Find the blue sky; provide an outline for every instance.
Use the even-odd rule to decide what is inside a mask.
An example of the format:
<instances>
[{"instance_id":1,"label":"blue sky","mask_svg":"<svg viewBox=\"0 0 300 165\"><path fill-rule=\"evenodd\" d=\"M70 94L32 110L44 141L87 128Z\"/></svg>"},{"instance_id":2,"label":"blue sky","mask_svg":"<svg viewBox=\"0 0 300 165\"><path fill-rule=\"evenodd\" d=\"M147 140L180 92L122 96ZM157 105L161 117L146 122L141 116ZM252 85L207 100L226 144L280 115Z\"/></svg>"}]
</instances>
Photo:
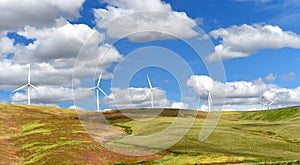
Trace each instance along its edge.
<instances>
[{"instance_id":1,"label":"blue sky","mask_svg":"<svg viewBox=\"0 0 300 165\"><path fill-rule=\"evenodd\" d=\"M29 64L31 65L32 81L42 92L38 92L32 89L31 103L67 107L76 106L87 109L96 110L95 92L84 89L94 86L100 73L102 73L101 87L108 96L100 94L101 109L108 109L138 107L150 107L151 99L143 97L150 91L146 75L148 74L155 89L154 94L154 107L172 107L198 109L207 109L207 93L203 77L212 77L214 105L214 109L246 110L261 109L258 98L263 95L271 100L279 97L272 107L280 107L300 105L300 21L300 3L295 0L226 0L222 1L196 0L183 1L179 0L120 0L116 1L110 0L68 0L64 4L49 0L36 1L32 0L20 3L15 0L7 0L0 3L0 65L1 69L0 78L0 102L7 103L27 103L26 89L13 93L11 91L26 84ZM140 64L144 66L132 73L124 70L138 68ZM200 53L194 50L192 43ZM15 11L19 4L20 10ZM162 69L159 65L167 67Z\"/></svg>"}]
</instances>

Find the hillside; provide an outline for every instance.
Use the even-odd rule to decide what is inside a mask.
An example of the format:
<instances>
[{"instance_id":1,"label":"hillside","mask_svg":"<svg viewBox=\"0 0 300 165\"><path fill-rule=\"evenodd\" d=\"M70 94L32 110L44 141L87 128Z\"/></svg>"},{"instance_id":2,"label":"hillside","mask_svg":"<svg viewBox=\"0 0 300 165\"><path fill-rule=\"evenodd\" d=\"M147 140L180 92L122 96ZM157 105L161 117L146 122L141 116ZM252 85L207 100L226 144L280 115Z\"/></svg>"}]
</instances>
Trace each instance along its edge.
<instances>
[{"instance_id":1,"label":"hillside","mask_svg":"<svg viewBox=\"0 0 300 165\"><path fill-rule=\"evenodd\" d=\"M50 107L1 104L0 107L0 164L111 164L141 163L146 164L190 164L242 163L277 162L290 162L299 163L300 157L300 107L294 107L268 111L246 112L223 112L220 122L210 137L203 142L198 141L198 135L206 116L206 112L198 112L197 118L187 135L177 143L166 151L161 152L154 155L142 157L133 157L117 154L104 148L93 140L81 125L75 110ZM129 119L118 111L105 112L104 114L112 124L123 129L127 134L138 135L147 135L159 132L170 125L178 114L178 110L172 109L165 109L159 116L152 120L141 121ZM142 118L148 118L140 113L144 110L122 110L122 112L131 113ZM182 118L188 119L188 115L191 111L185 110ZM125 145L138 145L133 142L129 142ZM96 113L86 112L81 113L87 113L91 116Z\"/></svg>"}]
</instances>

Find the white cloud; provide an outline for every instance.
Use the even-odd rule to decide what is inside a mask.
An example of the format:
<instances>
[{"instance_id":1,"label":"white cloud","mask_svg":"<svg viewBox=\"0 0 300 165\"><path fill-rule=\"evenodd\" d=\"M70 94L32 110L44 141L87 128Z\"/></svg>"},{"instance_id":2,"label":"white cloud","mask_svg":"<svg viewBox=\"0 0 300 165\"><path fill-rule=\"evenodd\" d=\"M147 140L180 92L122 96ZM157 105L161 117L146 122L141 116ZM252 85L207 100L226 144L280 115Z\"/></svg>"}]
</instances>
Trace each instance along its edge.
<instances>
[{"instance_id":1,"label":"white cloud","mask_svg":"<svg viewBox=\"0 0 300 165\"><path fill-rule=\"evenodd\" d=\"M70 109L83 110L85 108L75 105L73 105L69 107Z\"/></svg>"},{"instance_id":2,"label":"white cloud","mask_svg":"<svg viewBox=\"0 0 300 165\"><path fill-rule=\"evenodd\" d=\"M221 44L217 45L214 52L208 56L207 60L211 61L222 60L226 60L234 58L245 57L249 56L257 51L261 49L278 49L286 47L295 48L300 48L300 37L299 35L289 31L283 31L280 27L271 25L258 25L260 24L250 25L244 24L240 26L234 26L227 28L221 28L210 32L210 36L211 36L217 39L220 38L221 40Z\"/></svg>"},{"instance_id":3,"label":"white cloud","mask_svg":"<svg viewBox=\"0 0 300 165\"><path fill-rule=\"evenodd\" d=\"M203 90L211 90L213 86L214 81L211 77L204 75L192 75L188 81L187 80L187 85L190 86L194 87L195 91L197 91L197 93L198 93Z\"/></svg>"},{"instance_id":4,"label":"white cloud","mask_svg":"<svg viewBox=\"0 0 300 165\"><path fill-rule=\"evenodd\" d=\"M130 108L151 107L151 102L148 96L144 100L144 98L148 93L150 89L148 88L135 88L131 87L126 89L116 88L112 88L111 90L111 94L106 97L103 99L103 103L108 105L119 109L128 108ZM159 89L153 88L153 97L154 107L158 107L159 108L164 107L168 107L169 106L169 102L166 97L165 92Z\"/></svg>"},{"instance_id":5,"label":"white cloud","mask_svg":"<svg viewBox=\"0 0 300 165\"><path fill-rule=\"evenodd\" d=\"M199 109L200 110L204 111L208 111L208 106L206 105L201 105Z\"/></svg>"},{"instance_id":6,"label":"white cloud","mask_svg":"<svg viewBox=\"0 0 300 165\"><path fill-rule=\"evenodd\" d=\"M81 47L86 41L95 31L86 25L82 24L73 25L69 23L65 22L64 25L56 27L39 29L32 27L27 27L23 30L17 33L24 36L27 38L34 38L37 40L32 44L18 49L15 53L15 57L14 59L20 62L26 63L31 62L50 62L54 60L68 59L72 58L75 59Z\"/></svg>"},{"instance_id":7,"label":"white cloud","mask_svg":"<svg viewBox=\"0 0 300 165\"><path fill-rule=\"evenodd\" d=\"M189 107L190 106L186 103L180 102L174 102L173 104L172 102L171 108L175 108L184 109L188 109Z\"/></svg>"},{"instance_id":8,"label":"white cloud","mask_svg":"<svg viewBox=\"0 0 300 165\"><path fill-rule=\"evenodd\" d=\"M68 88L52 86L38 86L37 88L40 90L31 89L31 100L33 103L50 104L54 104L62 102L73 102L73 94L72 89ZM27 101L27 90L23 90L26 92L18 92L14 93L11 97L12 102L20 102ZM80 95L76 95L77 97L79 96L82 98L76 98L82 100L83 100L93 95L93 92L90 90L83 90L79 88L74 91L75 92L73 93L80 92Z\"/></svg>"},{"instance_id":9,"label":"white cloud","mask_svg":"<svg viewBox=\"0 0 300 165\"><path fill-rule=\"evenodd\" d=\"M122 38L126 37L135 42L144 42L156 40L171 39L175 37L182 38L187 38L198 35L193 29L196 25L196 22L188 17L185 12L180 12L172 11L171 6L159 0L153 0L149 1L141 0L116 0L118 1L107 0L109 6L106 7L106 9L95 9L94 12L96 19L98 27L106 28L110 37L117 38ZM111 22L111 20L115 20Z\"/></svg>"},{"instance_id":10,"label":"white cloud","mask_svg":"<svg viewBox=\"0 0 300 165\"><path fill-rule=\"evenodd\" d=\"M5 58L7 54L13 52L14 48L14 42L13 40L8 38L9 37L0 37L0 59Z\"/></svg>"},{"instance_id":11,"label":"white cloud","mask_svg":"<svg viewBox=\"0 0 300 165\"><path fill-rule=\"evenodd\" d=\"M263 83L261 79L259 79L251 82L243 81L225 82L225 83L217 81L212 80L212 97L215 99L221 99L226 93L227 102L228 104L228 100L230 97L230 102L234 103L237 102L242 102L244 97L245 98L251 98L259 96L261 93L267 89L267 85ZM187 86L188 86L192 87L197 94L203 99L207 99L207 92L202 84L207 82L204 81L212 79L208 76L200 75L192 75L187 82Z\"/></svg>"},{"instance_id":12,"label":"white cloud","mask_svg":"<svg viewBox=\"0 0 300 165\"><path fill-rule=\"evenodd\" d=\"M279 87L275 85L271 84L267 84L262 81L262 78L254 81L249 82L245 81L225 82L213 81L213 87L212 91L213 105L216 107L222 106L227 109L240 109L245 110L246 108L250 109L259 107L258 100L263 94L271 98L275 98L275 94L278 100L273 104L278 107L296 105L300 105L300 87L298 87L291 89ZM199 95L202 100L207 100L207 92L199 85L203 79L199 78L204 76L194 75L187 81L187 85L193 88L195 92ZM224 96L224 92L226 92L226 97L225 106L220 98Z\"/></svg>"},{"instance_id":13,"label":"white cloud","mask_svg":"<svg viewBox=\"0 0 300 165\"><path fill-rule=\"evenodd\" d=\"M7 45L5 49L0 49L2 52L9 53L13 53L14 55L12 60L4 60L0 61L0 65L2 69L7 71L0 74L0 80L3 80L1 85L9 84L11 85L18 81L14 81L14 79L23 79L24 75L27 75L27 64L31 62L33 69L32 68L33 75L38 77L38 82L44 85L55 85L51 82L56 82L57 85L64 85L67 80L70 85L73 72L74 65L78 55L79 51L92 34L96 40L91 40L85 45L82 56L85 58L80 58L81 69L86 73L79 75L83 78L89 76L94 75L95 69L99 64L103 70L110 67L112 63L120 61L123 57L116 48L108 44L100 45L98 44L103 41L103 36L98 32L83 24L77 24L73 25L67 22L57 27L37 29L32 27L28 27L17 33L29 38L34 38L37 40L28 46L20 45L13 47L11 41L5 38L3 40L8 40ZM104 78L112 77L105 72L104 73ZM47 80L50 84L45 84ZM50 76L53 79L49 79Z\"/></svg>"},{"instance_id":14,"label":"white cloud","mask_svg":"<svg viewBox=\"0 0 300 165\"><path fill-rule=\"evenodd\" d=\"M123 59L123 57L116 48L109 44L99 45L103 40L103 35L84 24L71 24L62 19L54 27L48 28L43 28L27 27L17 32L19 34L27 38L34 38L35 40L32 44L26 45L13 45L13 40L4 37L0 39L0 41L5 41L5 44L0 44L0 53L13 53L12 59L2 59L0 62L1 73L0 74L0 89L5 90L12 90L27 82L28 66L29 62L31 65L31 81L37 86L44 86L49 87L54 98L47 95L40 95L39 99L35 99L36 104L39 101L45 104L49 102L58 101L55 103L69 102L71 98L70 96L74 66L79 51L85 43L85 46L82 50L80 61L76 71L79 74L76 74L73 80L74 87L78 87L81 83L81 79L87 78L95 75L96 68L100 66L100 68L103 72L103 78L107 79L113 76L105 70L113 65L112 64ZM27 95L20 93L16 93L12 96L13 102L24 99ZM59 89L61 95L57 94ZM92 34L93 38L89 39Z\"/></svg>"},{"instance_id":15,"label":"white cloud","mask_svg":"<svg viewBox=\"0 0 300 165\"><path fill-rule=\"evenodd\" d=\"M272 82L276 80L276 76L272 73L271 73L265 77L265 80L268 82Z\"/></svg>"},{"instance_id":16,"label":"white cloud","mask_svg":"<svg viewBox=\"0 0 300 165\"><path fill-rule=\"evenodd\" d=\"M131 9L135 11L160 11L171 12L172 10L170 4L168 4L160 0L153 0L149 1L143 0L104 0L104 1L113 6L125 9Z\"/></svg>"},{"instance_id":17,"label":"white cloud","mask_svg":"<svg viewBox=\"0 0 300 165\"><path fill-rule=\"evenodd\" d=\"M84 1L85 0L66 0L62 1L58 0L27 0L23 1L13 0L0 0L0 31L5 31L21 29L26 26L30 26L41 27L51 26L55 24L55 20L63 16L67 18L79 17L80 16L79 12Z\"/></svg>"}]
</instances>

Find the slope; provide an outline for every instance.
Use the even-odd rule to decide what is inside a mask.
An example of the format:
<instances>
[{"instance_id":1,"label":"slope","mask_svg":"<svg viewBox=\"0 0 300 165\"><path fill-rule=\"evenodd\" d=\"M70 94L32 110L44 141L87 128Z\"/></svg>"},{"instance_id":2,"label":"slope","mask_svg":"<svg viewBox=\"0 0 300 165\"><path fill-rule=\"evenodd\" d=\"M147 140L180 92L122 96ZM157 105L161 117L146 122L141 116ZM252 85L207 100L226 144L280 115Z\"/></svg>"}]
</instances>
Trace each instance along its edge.
<instances>
[{"instance_id":1,"label":"slope","mask_svg":"<svg viewBox=\"0 0 300 165\"><path fill-rule=\"evenodd\" d=\"M140 157L134 157L126 156L114 153L104 148L93 140L85 130L78 119L77 114L75 110L41 106L9 105L3 103L0 107L0 164L124 164L128 163L147 164L200 164L233 163L257 163L272 162L299 163L300 155L300 107L285 108L276 110L249 112L223 112L221 119L211 136L204 141L199 141L198 136L206 117L207 113L199 111L196 119L186 136L185 136L168 150L150 156ZM161 131L168 127L173 123L177 116L185 120L189 120L193 111L188 110L184 110L182 114L177 109L165 109L155 118L151 120L146 120L150 116L144 115L143 111L149 111L157 114L156 109L132 109L104 112L104 114L111 124L122 128L127 134L138 135L150 135ZM132 114L137 118L143 118L144 120L132 120L121 113ZM92 116L97 113L85 111L79 112ZM138 145L133 141L123 145L131 146ZM184 123L174 131L179 131L185 127Z\"/></svg>"}]
</instances>

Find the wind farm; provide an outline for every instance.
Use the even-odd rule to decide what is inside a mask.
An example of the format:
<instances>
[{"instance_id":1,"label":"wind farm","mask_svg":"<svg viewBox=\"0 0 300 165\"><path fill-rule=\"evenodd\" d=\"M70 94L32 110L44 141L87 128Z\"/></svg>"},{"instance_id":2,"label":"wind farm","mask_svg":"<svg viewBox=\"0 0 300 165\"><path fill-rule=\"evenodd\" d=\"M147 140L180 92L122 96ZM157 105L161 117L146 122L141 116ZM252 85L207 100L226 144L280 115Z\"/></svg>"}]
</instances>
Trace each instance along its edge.
<instances>
[{"instance_id":1,"label":"wind farm","mask_svg":"<svg viewBox=\"0 0 300 165\"><path fill-rule=\"evenodd\" d=\"M224 0L220 1L198 0L183 1L179 0L70 0L63 1L52 0L0 0L0 164L33 165L39 164L94 165L191 165L237 164L242 165L300 165L300 159L300 20L300 2L295 0Z\"/></svg>"}]
</instances>

